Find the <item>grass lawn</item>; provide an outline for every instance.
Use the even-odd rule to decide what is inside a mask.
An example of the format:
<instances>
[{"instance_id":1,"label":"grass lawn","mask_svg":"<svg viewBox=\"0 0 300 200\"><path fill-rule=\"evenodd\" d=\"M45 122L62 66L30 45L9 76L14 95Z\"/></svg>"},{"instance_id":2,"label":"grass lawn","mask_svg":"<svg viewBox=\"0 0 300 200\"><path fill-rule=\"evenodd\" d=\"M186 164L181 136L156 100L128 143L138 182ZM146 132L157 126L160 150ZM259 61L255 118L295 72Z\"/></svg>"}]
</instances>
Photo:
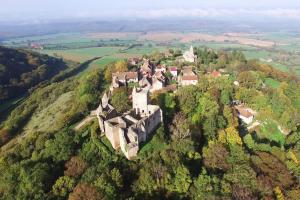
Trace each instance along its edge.
<instances>
[{"instance_id":1,"label":"grass lawn","mask_svg":"<svg viewBox=\"0 0 300 200\"><path fill-rule=\"evenodd\" d=\"M265 84L268 86L272 87L273 88L278 88L280 84L280 82L274 79L270 78L266 78L265 80Z\"/></svg>"},{"instance_id":2,"label":"grass lawn","mask_svg":"<svg viewBox=\"0 0 300 200\"><path fill-rule=\"evenodd\" d=\"M275 142L281 145L282 146L284 145L286 137L278 128L276 123L275 122L271 120L266 120L268 121L263 122L260 127L258 133L258 137L261 139L266 139L270 141L271 142Z\"/></svg>"}]
</instances>

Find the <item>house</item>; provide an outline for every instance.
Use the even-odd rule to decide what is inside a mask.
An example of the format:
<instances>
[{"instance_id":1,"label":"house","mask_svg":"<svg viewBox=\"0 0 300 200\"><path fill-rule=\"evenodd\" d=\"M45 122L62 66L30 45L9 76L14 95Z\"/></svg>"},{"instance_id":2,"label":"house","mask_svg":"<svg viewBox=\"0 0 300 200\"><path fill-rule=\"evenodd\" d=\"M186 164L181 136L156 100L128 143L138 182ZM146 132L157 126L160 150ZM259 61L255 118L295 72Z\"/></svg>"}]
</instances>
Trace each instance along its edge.
<instances>
[{"instance_id":1,"label":"house","mask_svg":"<svg viewBox=\"0 0 300 200\"><path fill-rule=\"evenodd\" d=\"M166 71L166 67L162 65L159 65L155 67L155 72L161 72L165 73Z\"/></svg>"},{"instance_id":2,"label":"house","mask_svg":"<svg viewBox=\"0 0 300 200\"><path fill-rule=\"evenodd\" d=\"M112 74L112 83L110 89L112 92L114 88L125 87L129 84L127 83L137 83L138 81L138 73L136 72L117 72Z\"/></svg>"},{"instance_id":3,"label":"house","mask_svg":"<svg viewBox=\"0 0 300 200\"><path fill-rule=\"evenodd\" d=\"M153 67L149 59L144 59L144 63L143 64L140 68L140 73L141 73L143 77L151 77L153 74Z\"/></svg>"},{"instance_id":4,"label":"house","mask_svg":"<svg viewBox=\"0 0 300 200\"><path fill-rule=\"evenodd\" d=\"M147 77L143 77L139 82L139 86L142 88L144 88L150 90L152 86L152 80L151 79Z\"/></svg>"},{"instance_id":5,"label":"house","mask_svg":"<svg viewBox=\"0 0 300 200\"><path fill-rule=\"evenodd\" d=\"M101 129L111 144L114 149L121 149L126 158L130 160L137 156L141 143L147 141L150 136L156 129L163 120L162 116L162 111L158 105L149 105L149 90L145 89L137 89L134 87L132 94L132 110L122 114L118 114L118 116L108 118L104 118L103 107L109 105L109 99L105 97L99 106L99 109L97 109L97 115Z\"/></svg>"},{"instance_id":6,"label":"house","mask_svg":"<svg viewBox=\"0 0 300 200\"><path fill-rule=\"evenodd\" d=\"M194 53L193 47L191 46L189 51L184 52L183 57L186 62L195 62L197 58L197 57Z\"/></svg>"},{"instance_id":7,"label":"house","mask_svg":"<svg viewBox=\"0 0 300 200\"><path fill-rule=\"evenodd\" d=\"M198 83L198 76L196 75L189 75L185 76L181 76L179 79L179 84L182 86L193 85L197 85Z\"/></svg>"},{"instance_id":8,"label":"house","mask_svg":"<svg viewBox=\"0 0 300 200\"><path fill-rule=\"evenodd\" d=\"M169 67L169 70L173 77L177 77L178 75L178 71L176 66L173 66Z\"/></svg>"},{"instance_id":9,"label":"house","mask_svg":"<svg viewBox=\"0 0 300 200\"><path fill-rule=\"evenodd\" d=\"M165 85L164 81L155 77L153 77L152 82L152 88L151 86L150 92L155 92L155 91L163 89L165 86Z\"/></svg>"},{"instance_id":10,"label":"house","mask_svg":"<svg viewBox=\"0 0 300 200\"><path fill-rule=\"evenodd\" d=\"M254 117L256 113L256 112L249 108L241 104L242 105L239 105L235 106L236 111L237 109L238 116L244 123L248 125L252 123L254 119Z\"/></svg>"},{"instance_id":11,"label":"house","mask_svg":"<svg viewBox=\"0 0 300 200\"><path fill-rule=\"evenodd\" d=\"M124 72L126 79L127 83L137 83L138 81L138 73L136 72Z\"/></svg>"},{"instance_id":12,"label":"house","mask_svg":"<svg viewBox=\"0 0 300 200\"><path fill-rule=\"evenodd\" d=\"M194 71L193 72L192 67L185 67L184 69L183 67L182 74L178 77L178 81L181 86L192 85L196 85L198 82L198 77Z\"/></svg>"}]
</instances>

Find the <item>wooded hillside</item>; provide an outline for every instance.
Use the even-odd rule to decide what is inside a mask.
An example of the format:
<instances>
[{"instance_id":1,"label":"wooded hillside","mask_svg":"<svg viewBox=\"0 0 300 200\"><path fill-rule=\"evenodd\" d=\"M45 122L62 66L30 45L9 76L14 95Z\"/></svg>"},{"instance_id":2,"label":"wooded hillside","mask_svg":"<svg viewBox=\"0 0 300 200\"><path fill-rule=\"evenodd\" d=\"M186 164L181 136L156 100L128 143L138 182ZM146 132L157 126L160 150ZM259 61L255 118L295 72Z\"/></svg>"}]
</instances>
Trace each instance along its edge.
<instances>
[{"instance_id":1,"label":"wooded hillside","mask_svg":"<svg viewBox=\"0 0 300 200\"><path fill-rule=\"evenodd\" d=\"M51 78L59 72L67 68L66 64L63 60L32 52L23 50L13 49L8 48L0 46L0 103L12 98L17 97L23 94L31 88L37 85L43 81L47 80Z\"/></svg>"}]
</instances>

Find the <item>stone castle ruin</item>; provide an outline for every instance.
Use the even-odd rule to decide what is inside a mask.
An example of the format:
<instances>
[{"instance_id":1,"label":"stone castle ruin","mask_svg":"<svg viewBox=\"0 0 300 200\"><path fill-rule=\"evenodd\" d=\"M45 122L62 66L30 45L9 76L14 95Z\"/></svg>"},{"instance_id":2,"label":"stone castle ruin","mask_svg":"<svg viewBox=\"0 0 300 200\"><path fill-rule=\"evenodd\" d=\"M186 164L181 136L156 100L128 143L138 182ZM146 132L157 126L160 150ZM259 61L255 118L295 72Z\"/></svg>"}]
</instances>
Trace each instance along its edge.
<instances>
[{"instance_id":1,"label":"stone castle ruin","mask_svg":"<svg viewBox=\"0 0 300 200\"><path fill-rule=\"evenodd\" d=\"M124 113L117 113L113 106L109 104L109 98L106 93L103 95L102 100L96 112L101 132L105 134L115 150L120 149L129 160L137 156L139 149L140 144L147 141L147 140L163 120L162 115L162 111L159 106L155 105L150 105L148 101L149 99L149 90L145 88L141 89L133 88L132 95L132 110Z\"/></svg>"}]
</instances>

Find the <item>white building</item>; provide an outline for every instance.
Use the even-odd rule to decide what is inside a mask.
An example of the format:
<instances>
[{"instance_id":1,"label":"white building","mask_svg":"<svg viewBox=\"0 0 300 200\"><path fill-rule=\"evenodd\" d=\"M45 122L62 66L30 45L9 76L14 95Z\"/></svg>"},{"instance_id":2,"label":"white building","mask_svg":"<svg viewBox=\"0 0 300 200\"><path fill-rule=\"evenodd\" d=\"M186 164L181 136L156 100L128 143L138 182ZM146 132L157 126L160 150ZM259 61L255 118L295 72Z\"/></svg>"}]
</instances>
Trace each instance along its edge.
<instances>
[{"instance_id":1,"label":"white building","mask_svg":"<svg viewBox=\"0 0 300 200\"><path fill-rule=\"evenodd\" d=\"M184 52L183 57L185 61L190 62L195 62L197 58L197 57L194 53L193 47L191 46L189 51Z\"/></svg>"},{"instance_id":2,"label":"white building","mask_svg":"<svg viewBox=\"0 0 300 200\"><path fill-rule=\"evenodd\" d=\"M248 125L252 123L254 119L254 117L256 113L256 112L251 109L246 107L243 105L239 105L235 106L235 108L236 109L238 113L238 117L246 124Z\"/></svg>"},{"instance_id":3,"label":"white building","mask_svg":"<svg viewBox=\"0 0 300 200\"><path fill-rule=\"evenodd\" d=\"M176 66L173 66L169 67L169 70L173 77L177 77L178 75L178 71Z\"/></svg>"},{"instance_id":4,"label":"white building","mask_svg":"<svg viewBox=\"0 0 300 200\"><path fill-rule=\"evenodd\" d=\"M181 76L179 79L179 84L182 86L193 85L197 85L198 83L198 76L196 75L193 75L189 76Z\"/></svg>"},{"instance_id":5,"label":"white building","mask_svg":"<svg viewBox=\"0 0 300 200\"><path fill-rule=\"evenodd\" d=\"M185 67L184 69L183 67L182 73L178 78L179 85L184 86L190 85L194 85L198 84L198 76L196 74L192 69L192 67Z\"/></svg>"}]
</instances>

